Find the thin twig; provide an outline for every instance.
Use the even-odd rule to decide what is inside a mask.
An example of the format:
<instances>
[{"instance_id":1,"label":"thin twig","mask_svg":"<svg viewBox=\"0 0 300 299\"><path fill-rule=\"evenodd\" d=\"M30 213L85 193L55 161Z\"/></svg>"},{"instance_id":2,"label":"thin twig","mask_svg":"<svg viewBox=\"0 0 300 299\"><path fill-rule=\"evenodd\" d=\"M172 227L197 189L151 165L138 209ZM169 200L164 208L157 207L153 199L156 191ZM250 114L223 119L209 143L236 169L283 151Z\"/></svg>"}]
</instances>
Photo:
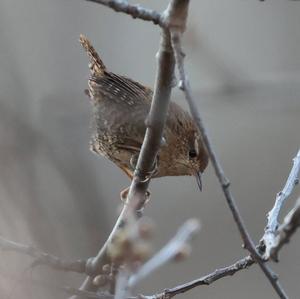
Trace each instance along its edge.
<instances>
[{"instance_id":1,"label":"thin twig","mask_svg":"<svg viewBox=\"0 0 300 299\"><path fill-rule=\"evenodd\" d=\"M68 262L61 259L51 254L46 253L32 246L22 244L8 240L0 236L0 250L13 251L25 254L34 258L35 259L31 266L46 265L56 270L65 271L75 272L80 273L85 273L86 267L86 260L78 260L74 262Z\"/></svg>"},{"instance_id":2,"label":"thin twig","mask_svg":"<svg viewBox=\"0 0 300 299\"><path fill-rule=\"evenodd\" d=\"M282 225L279 227L277 235L274 241L273 247L270 248L270 257L274 259L274 260L278 260L278 253L282 246L290 241L291 236L293 235L300 225L300 197L294 207L288 214L285 218Z\"/></svg>"},{"instance_id":3,"label":"thin twig","mask_svg":"<svg viewBox=\"0 0 300 299\"><path fill-rule=\"evenodd\" d=\"M283 189L277 194L275 203L272 209L268 212L267 223L264 234L261 241L265 247L264 259L269 259L271 255L271 252L275 246L276 241L276 237L279 224L278 218L282 207L285 202L292 192L295 186L299 182L300 162L300 148L296 156L293 160L293 166L290 173L285 185ZM274 258L277 255L273 255Z\"/></svg>"},{"instance_id":4,"label":"thin twig","mask_svg":"<svg viewBox=\"0 0 300 299\"><path fill-rule=\"evenodd\" d=\"M101 4L113 9L113 10L117 12L121 12L129 15L136 19L136 18L141 19L145 21L149 21L159 25L163 28L164 24L162 21L160 13L156 12L156 11L151 9L147 9L139 5L132 5L127 2L128 1L106 0L85 0L87 1L96 3Z\"/></svg>"},{"instance_id":5,"label":"thin twig","mask_svg":"<svg viewBox=\"0 0 300 299\"><path fill-rule=\"evenodd\" d=\"M189 219L181 226L174 237L157 253L138 270L138 272L131 276L127 285L132 288L139 282L147 276L171 260L175 258L175 257L183 248L200 228L200 225L197 219Z\"/></svg>"},{"instance_id":6,"label":"thin twig","mask_svg":"<svg viewBox=\"0 0 300 299\"><path fill-rule=\"evenodd\" d=\"M277 277L267 265L266 265L257 251L254 243L249 234L230 190L230 185L229 181L226 177L214 150L201 116L197 108L188 79L185 72L184 63L184 57L181 44L181 31L176 28L171 28L171 39L177 66L179 72L180 82L179 86L183 90L190 109L190 111L194 119L201 134L217 177L220 183L227 202L240 233L244 243L244 247L248 250L253 258L259 265L267 277L280 298L284 299L288 298L278 281Z\"/></svg>"},{"instance_id":7,"label":"thin twig","mask_svg":"<svg viewBox=\"0 0 300 299\"><path fill-rule=\"evenodd\" d=\"M202 277L194 280L163 291L162 293L157 294L153 296L153 299L162 299L171 298L179 294L189 291L189 290L202 285L209 285L218 280L225 277L234 275L237 272L246 269L256 262L249 256L244 258L239 260L233 264L229 266L222 268L217 269L213 272Z\"/></svg>"}]
</instances>

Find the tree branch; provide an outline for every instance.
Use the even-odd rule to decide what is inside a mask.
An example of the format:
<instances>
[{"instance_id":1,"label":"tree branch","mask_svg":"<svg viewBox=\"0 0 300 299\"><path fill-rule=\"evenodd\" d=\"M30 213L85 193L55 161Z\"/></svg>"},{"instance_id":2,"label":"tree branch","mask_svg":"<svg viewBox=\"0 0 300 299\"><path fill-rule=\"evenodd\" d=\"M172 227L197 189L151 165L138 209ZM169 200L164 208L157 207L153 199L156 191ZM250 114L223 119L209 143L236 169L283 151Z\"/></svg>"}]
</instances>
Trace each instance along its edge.
<instances>
[{"instance_id":1,"label":"tree branch","mask_svg":"<svg viewBox=\"0 0 300 299\"><path fill-rule=\"evenodd\" d=\"M200 229L200 225L197 219L189 219L181 226L174 237L157 253L148 261L143 265L141 267L137 272L130 277L128 284L130 288L134 287L135 285L147 276L154 271L165 264L176 256L184 247L194 235Z\"/></svg>"},{"instance_id":2,"label":"tree branch","mask_svg":"<svg viewBox=\"0 0 300 299\"><path fill-rule=\"evenodd\" d=\"M293 166L290 173L285 185L282 191L277 194L275 203L272 209L268 212L267 223L264 234L261 241L265 247L264 258L269 260L270 256L275 258L278 257L270 252L276 247L277 240L276 236L278 232L278 228L279 224L278 220L281 209L283 205L292 192L295 185L299 182L300 162L300 148L296 156L293 160Z\"/></svg>"},{"instance_id":3,"label":"tree branch","mask_svg":"<svg viewBox=\"0 0 300 299\"><path fill-rule=\"evenodd\" d=\"M162 28L162 37L158 55L158 67L153 97L149 114L146 123L147 129L125 205L114 227L107 240L97 255L87 261L65 262L55 256L42 252L35 248L10 241L0 237L0 250L11 250L26 254L36 259L32 265L44 264L58 270L88 273L89 277L85 280L80 289L62 288L66 291L79 297L98 298L113 298L113 295L104 293L96 293L98 286L93 284L93 278L102 271L102 267L109 259L107 255L107 249L119 228L141 216L147 198L146 194L156 162L156 157L160 147L170 99L175 62L176 61L180 77L179 87L183 90L192 115L201 134L217 177L220 183L228 205L238 228L246 249L250 252L250 255L229 266L218 269L211 273L198 279L180 285L155 295L134 297L129 298L163 299L169 298L201 285L208 285L221 278L232 275L256 263L260 266L280 298L287 299L287 296L278 282L277 277L265 263L270 258L277 259L278 252L300 225L300 200L286 217L283 224L278 228L278 217L282 206L298 182L297 176L300 170L300 149L294 160L294 164L289 177L283 190L277 194L275 205L268 215L268 221L263 238L265 246L265 260L262 259L249 234L230 190L230 184L217 157L193 97L191 88L184 67L184 57L181 44L181 35L185 31L189 0L172 0L166 10L161 14L153 10L147 9L137 5L130 5L127 1L107 0L86 0L107 6L118 12L122 12L143 20L152 22ZM126 274L123 279L117 298L123 299L127 286L132 287L143 278L174 256L196 229L197 225L189 223L156 255L141 267L139 271L130 277Z\"/></svg>"},{"instance_id":4,"label":"tree branch","mask_svg":"<svg viewBox=\"0 0 300 299\"><path fill-rule=\"evenodd\" d=\"M229 208L236 223L244 243L244 247L248 250L253 258L259 265L267 277L280 298L284 299L288 298L278 281L277 277L267 265L266 265L257 251L255 245L248 232L241 215L238 209L233 196L230 190L230 185L229 181L226 177L214 150L201 116L197 108L188 79L185 72L184 63L184 56L181 44L181 31L175 28L171 29L171 36L174 53L179 73L180 81L179 86L183 91L193 117L201 134L217 177L220 183Z\"/></svg>"},{"instance_id":5,"label":"tree branch","mask_svg":"<svg viewBox=\"0 0 300 299\"><path fill-rule=\"evenodd\" d=\"M131 16L135 19L137 18L145 21L149 21L154 23L156 25L160 25L158 26L164 27L164 23L163 23L161 18L161 14L155 11L155 10L143 8L142 6L138 5L130 5L127 1L107 0L87 0L85 1L101 4L113 9L113 10L117 12L121 12L127 14Z\"/></svg>"},{"instance_id":6,"label":"tree branch","mask_svg":"<svg viewBox=\"0 0 300 299\"><path fill-rule=\"evenodd\" d=\"M218 280L225 277L234 275L235 273L248 268L256 263L254 259L250 255L244 258L239 260L232 265L217 269L213 272L202 277L194 280L163 291L163 292L156 294L157 295L146 296L147 299L162 299L171 298L177 295L188 291L196 287L203 285L209 285ZM275 256L272 258L276 258L283 245L287 244L290 240L291 237L300 226L300 198L299 198L293 209L288 213L284 220L283 224L279 227L277 236L274 241L274 248L273 246L270 253L270 257ZM263 261L267 263L267 260ZM259 250L262 245L260 245Z\"/></svg>"},{"instance_id":7,"label":"tree branch","mask_svg":"<svg viewBox=\"0 0 300 299\"><path fill-rule=\"evenodd\" d=\"M270 249L270 256L273 260L278 261L278 255L279 251L283 245L288 243L289 242L292 235L293 235L300 225L300 197L292 210L288 213L284 220L283 224L278 229L276 238L275 238L272 246Z\"/></svg>"},{"instance_id":8,"label":"tree branch","mask_svg":"<svg viewBox=\"0 0 300 299\"><path fill-rule=\"evenodd\" d=\"M225 277L234 275L237 272L246 269L256 262L249 256L244 258L227 267L217 269L213 272L202 277L194 280L163 291L163 292L150 297L157 299L162 299L171 298L179 294L184 293L196 287L203 285L209 285L218 280Z\"/></svg>"},{"instance_id":9,"label":"tree branch","mask_svg":"<svg viewBox=\"0 0 300 299\"><path fill-rule=\"evenodd\" d=\"M0 250L13 251L20 253L25 254L34 258L35 258L34 263L33 261L32 266L42 265L46 265L56 270L65 271L75 272L80 273L86 273L86 260L78 260L74 262L68 262L61 259L55 256L41 251L34 247L14 242L6 239L0 236Z\"/></svg>"},{"instance_id":10,"label":"tree branch","mask_svg":"<svg viewBox=\"0 0 300 299\"><path fill-rule=\"evenodd\" d=\"M248 268L256 263L252 256L248 256L239 260L233 264L222 268L217 269L211 273L196 279L169 289L164 290L163 292L148 296L142 295L135 297L127 297L127 299L160 299L171 298L177 295L188 291L196 287L203 285L209 285L218 280L225 277L234 275L235 273ZM129 278L129 287L132 287L143 278L170 259L191 236L197 229L198 225L189 222L193 220L189 220L188 226L184 225L173 239L157 254L150 260L136 273ZM85 261L79 261L72 263L67 263L51 255L40 251L30 246L25 245L10 241L0 237L0 249L5 250L11 250L37 258L38 264L45 264L57 270L68 271L73 271L83 273L85 268ZM290 239L300 225L300 197L293 208L285 218L283 224L278 228L276 236L274 240L274 245L271 249L271 253L270 258L276 259L281 248L290 241ZM59 288L72 295L77 295L84 298L112 299L113 295L104 292L100 293L96 293L77 289L69 287ZM263 244L259 244L258 250L263 251ZM72 267L79 262L81 269ZM65 265L71 265L70 267Z\"/></svg>"},{"instance_id":11,"label":"tree branch","mask_svg":"<svg viewBox=\"0 0 300 299\"><path fill-rule=\"evenodd\" d=\"M100 273L106 256L107 247L118 229L121 226L128 220L133 211L142 211L146 200L146 193L151 177L151 173L155 164L157 153L160 147L170 99L174 70L175 62L172 49L169 32L163 29L160 47L158 53L158 66L154 89L153 97L149 114L146 123L147 128L137 163L132 182L130 186L126 203L110 235L96 257L89 260L88 267L91 276L87 277L80 289L88 291L95 291L98 287L93 284L93 276ZM163 14L166 19L171 20L181 14L183 0L171 0L170 4Z\"/></svg>"},{"instance_id":12,"label":"tree branch","mask_svg":"<svg viewBox=\"0 0 300 299\"><path fill-rule=\"evenodd\" d=\"M213 272L202 277L194 280L163 291L154 295L140 295L136 297L128 297L125 299L168 299L180 294L184 293L196 287L203 285L209 285L218 280L225 277L234 275L237 272L246 269L256 263L250 256L241 259L229 266L222 268L217 269ZM104 293L96 293L80 290L74 288L68 287L64 287L63 290L70 294L75 294L83 298L111 299L113 298L113 295L108 294Z\"/></svg>"}]
</instances>

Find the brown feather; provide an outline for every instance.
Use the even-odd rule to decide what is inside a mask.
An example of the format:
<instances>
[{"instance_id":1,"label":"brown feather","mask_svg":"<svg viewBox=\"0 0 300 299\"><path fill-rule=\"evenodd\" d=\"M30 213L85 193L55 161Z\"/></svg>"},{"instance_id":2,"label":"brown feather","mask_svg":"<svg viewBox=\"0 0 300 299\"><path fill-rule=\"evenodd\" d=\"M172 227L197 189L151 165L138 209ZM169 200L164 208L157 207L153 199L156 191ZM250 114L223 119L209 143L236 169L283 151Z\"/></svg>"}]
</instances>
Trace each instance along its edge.
<instances>
[{"instance_id":1,"label":"brown feather","mask_svg":"<svg viewBox=\"0 0 300 299\"><path fill-rule=\"evenodd\" d=\"M91 62L91 77L89 80L89 92L94 102L93 115L94 133L92 137L92 150L98 154L104 155L118 166L130 177L133 175L134 167L131 162L136 159L138 153L141 147L146 129L145 121L149 111L153 92L151 89L129 78L115 74L106 70L106 67L86 37L81 36L80 41L87 52ZM167 143L159 150L158 168L154 176L157 177L166 176L195 175L203 172L208 163L208 157L200 135L194 121L188 113L175 103L171 102L169 108L166 124L164 131L164 137ZM190 157L189 154L191 150L197 153L195 157Z\"/></svg>"}]
</instances>

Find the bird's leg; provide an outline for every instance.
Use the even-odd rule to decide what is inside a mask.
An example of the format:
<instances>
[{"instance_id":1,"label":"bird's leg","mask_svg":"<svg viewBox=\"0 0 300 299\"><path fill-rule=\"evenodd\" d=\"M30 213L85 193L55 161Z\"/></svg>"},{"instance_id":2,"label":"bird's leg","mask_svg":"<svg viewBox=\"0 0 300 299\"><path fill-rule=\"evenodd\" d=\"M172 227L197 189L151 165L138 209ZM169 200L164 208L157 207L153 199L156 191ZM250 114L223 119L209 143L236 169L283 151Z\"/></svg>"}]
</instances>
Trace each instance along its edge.
<instances>
[{"instance_id":1,"label":"bird's leg","mask_svg":"<svg viewBox=\"0 0 300 299\"><path fill-rule=\"evenodd\" d=\"M124 189L120 192L120 198L121 200L125 205L126 201L129 191L130 187L128 187Z\"/></svg>"},{"instance_id":2,"label":"bird's leg","mask_svg":"<svg viewBox=\"0 0 300 299\"><path fill-rule=\"evenodd\" d=\"M149 172L146 173L141 171L140 169L136 168L136 165L139 153L133 155L130 160L130 163L133 169L135 169L135 171L140 177L145 178L140 182L146 182L156 175L158 173L159 157L159 156L156 157L152 168Z\"/></svg>"},{"instance_id":3,"label":"bird's leg","mask_svg":"<svg viewBox=\"0 0 300 299\"><path fill-rule=\"evenodd\" d=\"M149 173L145 174L142 174L142 175L145 179L141 182L145 182L158 173L158 162L159 160L157 155L152 169ZM129 191L130 187L128 187L126 188L120 192L120 197L121 201L125 204ZM135 170L139 154L140 153L133 154L130 160L130 164L133 170L134 168ZM133 173L126 167L121 167L122 169L132 181L133 178ZM147 190L145 195L146 197L145 204L147 204L149 202L151 193L149 192L151 191ZM137 171L139 171L138 168Z\"/></svg>"}]
</instances>

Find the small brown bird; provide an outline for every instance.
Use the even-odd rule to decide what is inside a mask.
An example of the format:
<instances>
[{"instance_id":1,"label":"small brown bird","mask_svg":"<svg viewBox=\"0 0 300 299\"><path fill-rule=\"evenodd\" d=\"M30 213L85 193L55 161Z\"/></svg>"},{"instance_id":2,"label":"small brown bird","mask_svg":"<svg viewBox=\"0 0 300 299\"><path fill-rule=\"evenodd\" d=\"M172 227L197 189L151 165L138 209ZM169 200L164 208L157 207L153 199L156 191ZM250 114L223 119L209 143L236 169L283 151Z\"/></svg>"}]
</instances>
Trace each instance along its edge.
<instances>
[{"instance_id":1,"label":"small brown bird","mask_svg":"<svg viewBox=\"0 0 300 299\"><path fill-rule=\"evenodd\" d=\"M153 91L151 89L140 84L127 77L118 75L108 71L99 56L86 37L80 35L80 42L88 54L90 61L89 67L91 72L91 76L88 82L89 88L87 92L91 99L93 104L93 125L95 130L92 136L91 145L91 150L98 154L103 155L113 162L120 168L132 179L133 174L146 129L145 120L148 114L150 108ZM200 190L202 189L201 178L201 174L205 169L208 163L208 156L199 133L193 120L190 115L175 103L171 102L169 108L166 125L164 131L164 139L160 150L158 156L156 168L152 177L173 176L195 176Z\"/></svg>"}]
</instances>

